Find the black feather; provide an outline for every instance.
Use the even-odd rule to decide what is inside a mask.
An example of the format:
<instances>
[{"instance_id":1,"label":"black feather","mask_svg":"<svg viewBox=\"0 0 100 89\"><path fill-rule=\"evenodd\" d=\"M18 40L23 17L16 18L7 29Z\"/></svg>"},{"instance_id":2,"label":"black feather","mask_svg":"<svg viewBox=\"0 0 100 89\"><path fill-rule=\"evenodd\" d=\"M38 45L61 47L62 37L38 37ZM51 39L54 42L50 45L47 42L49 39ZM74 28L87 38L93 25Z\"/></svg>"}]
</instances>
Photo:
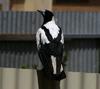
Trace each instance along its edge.
<instances>
[{"instance_id":1,"label":"black feather","mask_svg":"<svg viewBox=\"0 0 100 89\"><path fill-rule=\"evenodd\" d=\"M43 13L40 11L39 11L42 15L44 19L43 25L41 27L42 31L44 31L47 38L49 42L50 43L42 43L41 33L40 36L40 44L41 46L38 50L39 57L41 61L41 62L43 65L43 73L45 74L46 78L56 80L60 80L65 78L66 77L65 72L60 70L61 68L62 63L63 65L62 61L63 55L63 50L64 46L63 48L63 43L60 42L62 38L62 31L60 27L56 28L60 31L59 32L56 38L53 38L49 30L50 30L49 28L47 29L45 25L44 27L44 24L48 24L49 21L51 21L53 16L54 16L53 13L47 10ZM53 65L52 63L51 56L54 56L56 59L56 73L54 73ZM54 24L56 25L55 22Z\"/></svg>"},{"instance_id":2,"label":"black feather","mask_svg":"<svg viewBox=\"0 0 100 89\"><path fill-rule=\"evenodd\" d=\"M39 56L42 63L44 67L43 71L44 71L45 76L47 76L47 78L58 80L60 80L64 78L65 78L66 75L65 74L63 70L60 74L61 63L62 64L63 50L63 44L60 42L61 38L61 34L62 32L60 28L59 33L57 37L58 38L53 39L48 29L44 26L42 26L42 28L44 31L47 37L50 42L51 43L47 44L46 43L42 45L40 49L39 50ZM57 71L57 74L53 74L53 70L51 58L51 54L52 55L56 57L57 66L57 70L56 68Z\"/></svg>"}]
</instances>

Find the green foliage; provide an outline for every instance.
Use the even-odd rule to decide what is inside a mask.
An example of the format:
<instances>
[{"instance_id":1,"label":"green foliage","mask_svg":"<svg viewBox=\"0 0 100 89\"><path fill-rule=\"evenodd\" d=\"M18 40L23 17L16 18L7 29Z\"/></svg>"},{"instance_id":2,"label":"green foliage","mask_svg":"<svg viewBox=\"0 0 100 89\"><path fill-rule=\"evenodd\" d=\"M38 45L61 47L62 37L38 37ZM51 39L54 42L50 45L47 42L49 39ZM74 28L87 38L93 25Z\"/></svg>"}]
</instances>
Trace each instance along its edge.
<instances>
[{"instance_id":1,"label":"green foliage","mask_svg":"<svg viewBox=\"0 0 100 89\"><path fill-rule=\"evenodd\" d=\"M29 65L24 64L20 66L22 67L20 68L25 69L29 69Z\"/></svg>"}]
</instances>

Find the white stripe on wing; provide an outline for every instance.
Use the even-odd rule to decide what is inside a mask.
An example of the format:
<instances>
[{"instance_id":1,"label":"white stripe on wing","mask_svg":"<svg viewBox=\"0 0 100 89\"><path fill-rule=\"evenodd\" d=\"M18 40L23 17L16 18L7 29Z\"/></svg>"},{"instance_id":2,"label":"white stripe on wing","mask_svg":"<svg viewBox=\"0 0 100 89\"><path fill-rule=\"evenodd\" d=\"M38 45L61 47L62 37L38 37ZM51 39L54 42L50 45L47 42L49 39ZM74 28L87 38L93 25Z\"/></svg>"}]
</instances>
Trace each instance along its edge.
<instances>
[{"instance_id":1,"label":"white stripe on wing","mask_svg":"<svg viewBox=\"0 0 100 89\"><path fill-rule=\"evenodd\" d=\"M57 66L56 61L56 57L52 56L51 57L53 69L54 70L53 73L56 74L56 66L57 68L56 64Z\"/></svg>"}]
</instances>

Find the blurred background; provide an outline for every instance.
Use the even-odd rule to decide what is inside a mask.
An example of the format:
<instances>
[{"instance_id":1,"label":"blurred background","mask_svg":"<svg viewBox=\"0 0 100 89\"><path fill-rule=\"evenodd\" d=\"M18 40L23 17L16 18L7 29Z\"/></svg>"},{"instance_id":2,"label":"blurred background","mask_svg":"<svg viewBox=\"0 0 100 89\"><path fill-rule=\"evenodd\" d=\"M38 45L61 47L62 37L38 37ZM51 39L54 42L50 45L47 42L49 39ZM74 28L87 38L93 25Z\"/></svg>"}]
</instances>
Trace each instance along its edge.
<instances>
[{"instance_id":1,"label":"blurred background","mask_svg":"<svg viewBox=\"0 0 100 89\"><path fill-rule=\"evenodd\" d=\"M55 16L58 20L57 23L62 29L64 33L65 41L65 50L66 56L64 61L65 71L82 72L99 73L100 71L100 41L99 43L100 37L100 0L0 0L0 11L1 9L0 16L0 67L20 68L24 66L27 68L37 67L37 65L41 65L39 61L35 60L38 59L38 58L36 50L35 38L35 34L38 28L41 26L43 20L42 16L35 10L39 9L43 10L44 9L48 9L53 11Z\"/></svg>"},{"instance_id":2,"label":"blurred background","mask_svg":"<svg viewBox=\"0 0 100 89\"><path fill-rule=\"evenodd\" d=\"M41 64L38 57L37 52L35 40L35 34L37 30L41 25L43 21L43 19L41 15L35 10L39 9L41 10L44 9L48 9L53 11L55 16L57 19L57 23L62 29L64 33L65 42L65 46L64 67L65 70L67 75L67 79L61 84L62 88L60 89L100 89L100 36L100 0L0 0L0 89L33 89L33 87L38 86L36 80L37 82L36 72L33 71L33 67L35 69L39 69L41 68ZM28 82L27 79L25 81L25 77L26 78L28 78ZM22 70L24 69L29 69L27 70ZM39 88L34 88L37 89Z\"/></svg>"},{"instance_id":3,"label":"blurred background","mask_svg":"<svg viewBox=\"0 0 100 89\"><path fill-rule=\"evenodd\" d=\"M100 0L0 0L0 10L6 11L6 10L21 11L33 11L39 9L43 9L47 8L54 11L57 10L99 10Z\"/></svg>"}]
</instances>

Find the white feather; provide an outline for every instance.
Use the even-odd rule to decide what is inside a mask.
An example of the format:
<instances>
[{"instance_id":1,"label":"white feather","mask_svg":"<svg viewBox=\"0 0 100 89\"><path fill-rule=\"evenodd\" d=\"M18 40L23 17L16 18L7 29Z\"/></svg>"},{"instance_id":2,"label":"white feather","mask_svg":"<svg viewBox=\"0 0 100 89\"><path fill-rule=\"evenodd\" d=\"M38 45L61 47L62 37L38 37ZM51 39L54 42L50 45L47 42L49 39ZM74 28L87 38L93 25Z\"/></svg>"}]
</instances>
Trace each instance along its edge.
<instances>
[{"instance_id":1,"label":"white feather","mask_svg":"<svg viewBox=\"0 0 100 89\"><path fill-rule=\"evenodd\" d=\"M44 25L48 30L49 28L49 31L53 39L57 37L59 33L59 29L60 30L56 24L55 25L55 21L52 21L48 22L48 23Z\"/></svg>"},{"instance_id":2,"label":"white feather","mask_svg":"<svg viewBox=\"0 0 100 89\"><path fill-rule=\"evenodd\" d=\"M52 54L51 58L53 69L53 73L56 74L56 66L57 68L56 60L56 56L55 58Z\"/></svg>"},{"instance_id":3,"label":"white feather","mask_svg":"<svg viewBox=\"0 0 100 89\"><path fill-rule=\"evenodd\" d=\"M63 45L64 43L64 37L62 32L60 43L61 42Z\"/></svg>"},{"instance_id":4,"label":"white feather","mask_svg":"<svg viewBox=\"0 0 100 89\"><path fill-rule=\"evenodd\" d=\"M60 73L61 72L63 71L63 67L61 63Z\"/></svg>"},{"instance_id":5,"label":"white feather","mask_svg":"<svg viewBox=\"0 0 100 89\"><path fill-rule=\"evenodd\" d=\"M53 39L57 37L59 33L59 29L60 30L58 26L56 24L54 20L53 20L49 22L44 25L49 31ZM41 45L40 44L40 37L41 35L41 40L42 44L48 43L46 44L50 43L50 42L47 37L43 29L41 28L40 27L36 34L37 48L39 49ZM64 41L63 33L62 33L60 42L61 42L63 45Z\"/></svg>"},{"instance_id":6,"label":"white feather","mask_svg":"<svg viewBox=\"0 0 100 89\"><path fill-rule=\"evenodd\" d=\"M40 44L40 39L42 43L42 44L49 43L50 43L48 39L45 34L44 30L40 28L37 32L36 35L37 47L39 49L41 45ZM41 36L41 37L40 38L40 36Z\"/></svg>"}]
</instances>

